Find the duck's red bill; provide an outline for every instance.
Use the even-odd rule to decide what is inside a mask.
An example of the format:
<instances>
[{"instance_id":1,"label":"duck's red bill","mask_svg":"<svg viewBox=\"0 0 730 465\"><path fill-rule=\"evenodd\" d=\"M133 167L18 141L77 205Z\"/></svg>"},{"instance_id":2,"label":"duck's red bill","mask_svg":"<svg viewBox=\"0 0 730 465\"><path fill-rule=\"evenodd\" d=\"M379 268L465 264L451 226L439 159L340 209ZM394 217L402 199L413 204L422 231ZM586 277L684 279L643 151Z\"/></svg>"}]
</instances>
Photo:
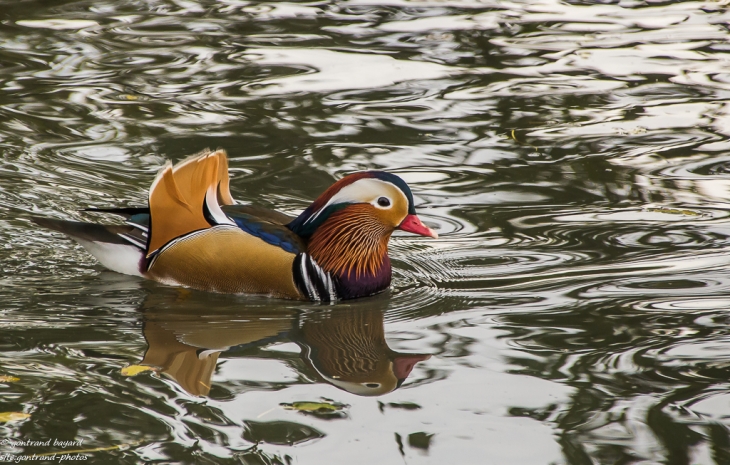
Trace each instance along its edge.
<instances>
[{"instance_id":1,"label":"duck's red bill","mask_svg":"<svg viewBox=\"0 0 730 465\"><path fill-rule=\"evenodd\" d=\"M438 234L423 224L416 214L409 214L403 221L398 228L398 229L420 235L434 238L438 238Z\"/></svg>"}]
</instances>

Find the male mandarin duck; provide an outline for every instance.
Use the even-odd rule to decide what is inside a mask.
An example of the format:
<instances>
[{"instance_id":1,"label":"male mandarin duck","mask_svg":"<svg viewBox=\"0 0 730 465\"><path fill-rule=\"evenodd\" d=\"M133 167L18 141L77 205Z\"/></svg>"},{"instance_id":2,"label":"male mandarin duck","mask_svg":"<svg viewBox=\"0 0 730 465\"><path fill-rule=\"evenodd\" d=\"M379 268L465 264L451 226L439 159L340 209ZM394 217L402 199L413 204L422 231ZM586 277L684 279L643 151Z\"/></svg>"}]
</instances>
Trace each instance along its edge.
<instances>
[{"instance_id":1,"label":"male mandarin duck","mask_svg":"<svg viewBox=\"0 0 730 465\"><path fill-rule=\"evenodd\" d=\"M163 283L222 293L264 294L276 297L317 301L334 301L372 295L389 288L392 273L388 250L389 237L397 229L435 238L437 234L422 223L416 214L413 197L408 185L397 175L381 171L368 171L351 174L337 181L296 218L258 207L237 205L230 194L227 156L224 150L205 151L188 158L174 166L169 162L160 170L149 191L148 208L128 208L91 210L122 215L126 220L126 226L85 223L34 217L35 223L64 233L73 238L110 270L151 279Z\"/></svg>"}]
</instances>

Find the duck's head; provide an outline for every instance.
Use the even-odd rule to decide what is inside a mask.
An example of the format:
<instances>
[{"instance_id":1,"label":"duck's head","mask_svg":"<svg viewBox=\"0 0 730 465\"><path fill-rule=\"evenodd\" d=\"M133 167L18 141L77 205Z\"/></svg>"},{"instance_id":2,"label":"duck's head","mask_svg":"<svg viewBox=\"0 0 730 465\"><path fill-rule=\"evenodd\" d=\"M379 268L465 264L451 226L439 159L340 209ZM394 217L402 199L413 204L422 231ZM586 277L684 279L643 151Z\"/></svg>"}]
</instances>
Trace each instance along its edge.
<instances>
[{"instance_id":1,"label":"duck's head","mask_svg":"<svg viewBox=\"0 0 730 465\"><path fill-rule=\"evenodd\" d=\"M398 229L425 236L436 238L437 234L422 223L416 214L413 197L409 187L400 177L390 173L379 171L368 171L348 175L331 186L298 217L287 226L307 242L307 251L323 270L336 276L339 284L338 292L341 298L356 298L380 292L389 286L391 278L391 267L387 252L389 239L393 231Z\"/></svg>"},{"instance_id":2,"label":"duck's head","mask_svg":"<svg viewBox=\"0 0 730 465\"><path fill-rule=\"evenodd\" d=\"M381 171L365 171L348 175L335 183L329 188L289 225L290 229L305 238L310 238L333 217L339 218L342 222L356 228L358 225L369 226L368 232L376 232L389 236L396 228L419 235L436 238L437 234L421 222L416 213L413 196L409 187L404 180L394 174Z\"/></svg>"}]
</instances>

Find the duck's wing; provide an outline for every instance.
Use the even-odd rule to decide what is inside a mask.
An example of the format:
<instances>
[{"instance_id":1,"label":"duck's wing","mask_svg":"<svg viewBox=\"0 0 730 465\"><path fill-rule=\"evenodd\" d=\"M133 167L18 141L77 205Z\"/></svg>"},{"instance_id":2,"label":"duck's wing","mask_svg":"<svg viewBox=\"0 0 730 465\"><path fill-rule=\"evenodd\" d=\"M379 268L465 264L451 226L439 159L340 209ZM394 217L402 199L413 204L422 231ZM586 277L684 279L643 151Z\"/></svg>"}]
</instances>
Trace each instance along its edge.
<instances>
[{"instance_id":1,"label":"duck's wing","mask_svg":"<svg viewBox=\"0 0 730 465\"><path fill-rule=\"evenodd\" d=\"M234 205L221 205L222 211L233 220L239 216L247 219L254 218L260 222L266 222L279 225L286 225L295 219L295 217L280 212L257 206L251 205L236 204ZM82 211L97 213L108 213L120 216L128 222L143 226L148 227L149 223L150 210L149 207L123 207L121 208L91 208L85 209Z\"/></svg>"},{"instance_id":2,"label":"duck's wing","mask_svg":"<svg viewBox=\"0 0 730 465\"><path fill-rule=\"evenodd\" d=\"M234 213L230 213L228 208L223 209L233 221L240 229L249 234L260 239L269 244L281 248L287 252L297 254L306 251L306 246L303 240L296 234L283 225L279 223L270 222L252 214L248 214L244 213L240 210Z\"/></svg>"},{"instance_id":3,"label":"duck's wing","mask_svg":"<svg viewBox=\"0 0 730 465\"><path fill-rule=\"evenodd\" d=\"M245 232L257 237L272 245L278 246L291 253L298 253L306 250L306 246L303 240L285 226L292 221L295 217L262 207L252 205L232 204L221 205L222 212ZM139 231L138 240L146 244L148 231L150 223L150 207L124 207L122 208L91 208L83 210L95 213L106 213L116 215L125 219L126 223ZM173 175L175 182L179 183L177 172L173 167ZM220 202L221 192L228 192L227 188L218 190ZM190 181L189 173L185 173L185 180ZM190 166L191 159L187 159L184 163Z\"/></svg>"},{"instance_id":4,"label":"duck's wing","mask_svg":"<svg viewBox=\"0 0 730 465\"><path fill-rule=\"evenodd\" d=\"M264 294L294 298L303 298L294 280L293 267L295 256L303 247L285 226L263 222L258 218L240 213L233 219L222 210L219 196L225 201L228 196L221 168L225 163L225 152L221 151L205 152L174 167L168 163L158 174L151 187L149 195L150 221L147 257L150 261L145 275L158 281L215 292Z\"/></svg>"},{"instance_id":5,"label":"duck's wing","mask_svg":"<svg viewBox=\"0 0 730 465\"><path fill-rule=\"evenodd\" d=\"M245 205L234 205L229 189L227 156L223 150L214 152L205 151L174 166L168 164L159 173L150 190L149 198L150 220L149 243L147 253L148 257L173 240L216 225L235 225L245 232L287 252L296 254L306 249L300 237L284 226L292 220L289 216L263 208ZM130 220L136 216L136 222L142 221L143 215L139 210L127 210L120 212L128 215Z\"/></svg>"},{"instance_id":6,"label":"duck's wing","mask_svg":"<svg viewBox=\"0 0 730 465\"><path fill-rule=\"evenodd\" d=\"M262 207L237 204L221 206L222 211L238 226L244 231L262 239L269 244L279 246L288 251L294 253L304 252L306 248L305 242L296 234L284 226L294 219L294 217ZM141 234L138 239L146 244L150 218L150 209L146 207L125 207L123 208L90 208L83 211L112 214L123 217L127 224L139 230Z\"/></svg>"}]
</instances>

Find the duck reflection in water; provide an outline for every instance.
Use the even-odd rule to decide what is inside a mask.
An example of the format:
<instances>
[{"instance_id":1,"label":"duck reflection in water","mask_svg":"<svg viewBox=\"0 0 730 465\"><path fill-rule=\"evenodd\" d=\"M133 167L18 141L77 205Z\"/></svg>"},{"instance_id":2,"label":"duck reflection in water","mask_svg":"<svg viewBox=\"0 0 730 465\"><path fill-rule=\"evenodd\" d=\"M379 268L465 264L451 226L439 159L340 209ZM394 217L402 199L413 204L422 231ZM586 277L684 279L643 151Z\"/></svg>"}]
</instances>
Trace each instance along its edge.
<instances>
[{"instance_id":1,"label":"duck reflection in water","mask_svg":"<svg viewBox=\"0 0 730 465\"><path fill-rule=\"evenodd\" d=\"M200 396L208 395L211 387L211 377L220 354L225 351L235 352L279 342L294 342L301 347L301 357L321 380L343 390L362 396L375 396L385 394L399 388L418 362L428 359L431 355L399 353L390 349L385 341L383 312L377 308L337 309L301 313L291 310L279 310L265 309L214 315L182 313L149 308L145 312L144 335L149 345L141 364L154 367L174 380L188 393Z\"/></svg>"}]
</instances>

